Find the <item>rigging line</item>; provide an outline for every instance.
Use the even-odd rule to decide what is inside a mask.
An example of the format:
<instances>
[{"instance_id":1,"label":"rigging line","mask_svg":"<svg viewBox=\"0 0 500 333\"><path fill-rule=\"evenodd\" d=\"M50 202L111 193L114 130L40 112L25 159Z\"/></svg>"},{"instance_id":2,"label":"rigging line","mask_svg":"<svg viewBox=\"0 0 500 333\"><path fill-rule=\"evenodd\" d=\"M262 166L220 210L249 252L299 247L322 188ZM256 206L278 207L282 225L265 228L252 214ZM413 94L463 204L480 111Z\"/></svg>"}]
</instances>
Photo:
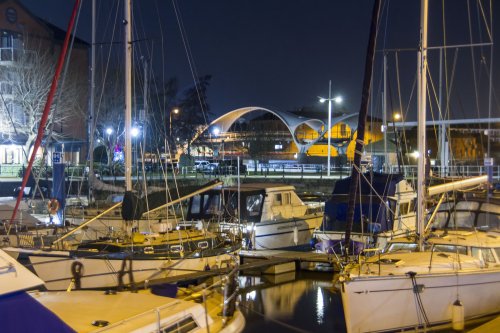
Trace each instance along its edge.
<instances>
[{"instance_id":1,"label":"rigging line","mask_svg":"<svg viewBox=\"0 0 500 333\"><path fill-rule=\"evenodd\" d=\"M207 106L205 101L202 97L200 91L199 80L200 82L192 54L186 34L182 19L180 15L178 7L176 4L176 0L172 0L172 3L181 35L184 47L188 61L193 81L194 81L197 95L200 105L205 123L208 124Z\"/></svg>"},{"instance_id":2,"label":"rigging line","mask_svg":"<svg viewBox=\"0 0 500 333\"><path fill-rule=\"evenodd\" d=\"M161 58L159 59L165 59L165 45L164 40L165 40L162 22L160 18L160 10L158 4L158 0L154 0L154 4L156 8L156 12L157 16L160 35L161 45L160 43L161 49ZM161 72L162 78L161 83L162 81L164 85L165 83L165 61L161 61L162 70ZM162 113L165 113L165 106L167 105L166 100L166 94L163 94L163 103L161 104L164 108ZM164 123L166 124L166 119ZM165 134L166 132L166 127L165 129Z\"/></svg>"},{"instance_id":3,"label":"rigging line","mask_svg":"<svg viewBox=\"0 0 500 333\"><path fill-rule=\"evenodd\" d=\"M384 28L382 48L385 49L386 44L387 40L388 22L389 14L389 10L390 0L388 1L383 3L382 13L386 12L385 17L385 21Z\"/></svg>"},{"instance_id":4,"label":"rigging line","mask_svg":"<svg viewBox=\"0 0 500 333\"><path fill-rule=\"evenodd\" d=\"M490 1L490 12L489 10L490 16L490 26L488 26L488 21L482 4L481 1L477 1L477 5L478 4L480 9L478 14L480 13L482 17L485 24L486 29L490 42L494 43L493 42L493 16L492 5L492 1Z\"/></svg>"},{"instance_id":5,"label":"rigging line","mask_svg":"<svg viewBox=\"0 0 500 333\"><path fill-rule=\"evenodd\" d=\"M473 76L474 90L475 97L476 113L479 118L480 114L478 86L476 68L476 64L474 52L474 48L472 47L470 48L471 54L471 59ZM474 42L473 41L472 30L471 14L470 5L470 0L467 0L467 7L469 35L470 43Z\"/></svg>"},{"instance_id":6,"label":"rigging line","mask_svg":"<svg viewBox=\"0 0 500 333\"><path fill-rule=\"evenodd\" d=\"M432 78L430 71L430 66L427 66L427 73L429 80L427 81L431 83L427 85L427 94L429 101L428 106L429 104L430 113L434 122L436 120L435 118L433 106L434 104L432 103L431 96L433 96L433 98L436 103L438 109L438 113L441 118L442 114L440 106L440 105L435 86L434 81ZM438 133L438 129L439 125L434 124L432 128L433 128L434 132L434 137L437 138L439 137Z\"/></svg>"},{"instance_id":7,"label":"rigging line","mask_svg":"<svg viewBox=\"0 0 500 333\"><path fill-rule=\"evenodd\" d=\"M493 75L493 58L494 48L490 46L490 61L489 76L488 109L488 118L491 119L492 113L492 105L493 85L492 77ZM493 27L493 14L492 3L490 0L490 25L492 29ZM487 144L487 151L488 157L491 157L491 150L490 152L491 145L491 141L488 137ZM491 133L491 122L488 122L488 133ZM493 42L493 34L491 31L490 37ZM490 30L493 31L493 29ZM489 198L489 196L486 197Z\"/></svg>"},{"instance_id":8,"label":"rigging line","mask_svg":"<svg viewBox=\"0 0 500 333\"><path fill-rule=\"evenodd\" d=\"M450 106L451 94L453 87L456 70L459 49L457 48L455 51L455 53L453 61L451 77L448 80L448 75L444 75L447 79L446 104L446 110L445 115L448 119L449 118L451 114ZM450 155L452 155L450 159L452 164L454 160L453 151L454 150L450 149ZM451 139L451 131L449 127L447 130L447 137Z\"/></svg>"},{"instance_id":9,"label":"rigging line","mask_svg":"<svg viewBox=\"0 0 500 333\"><path fill-rule=\"evenodd\" d=\"M394 53L396 68L397 91L398 95L398 101L399 109L402 114L403 110L402 97L401 89L400 74L399 61L399 52ZM403 133L405 132L403 127Z\"/></svg>"},{"instance_id":10,"label":"rigging line","mask_svg":"<svg viewBox=\"0 0 500 333\"><path fill-rule=\"evenodd\" d=\"M110 64L112 48L109 48L107 59L103 72L104 72L104 76L102 77L101 90L101 94L100 94L95 114L94 115L94 119L92 119L92 131L91 135L90 140L94 141L95 132L96 130L97 120L101 111L101 106L104 94L106 81ZM119 4L117 1L117 7L115 13L115 20L114 18L115 23L113 26L111 40L114 40L116 32L116 28L117 24L119 8ZM93 147L93 142L92 145Z\"/></svg>"}]
</instances>

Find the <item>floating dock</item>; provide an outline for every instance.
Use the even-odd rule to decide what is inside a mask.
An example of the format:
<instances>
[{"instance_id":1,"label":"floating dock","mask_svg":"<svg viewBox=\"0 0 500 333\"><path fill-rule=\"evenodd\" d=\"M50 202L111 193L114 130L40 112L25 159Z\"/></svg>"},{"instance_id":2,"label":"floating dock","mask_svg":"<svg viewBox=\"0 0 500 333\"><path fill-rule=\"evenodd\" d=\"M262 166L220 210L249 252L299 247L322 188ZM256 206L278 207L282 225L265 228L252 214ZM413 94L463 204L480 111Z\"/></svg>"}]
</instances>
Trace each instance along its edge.
<instances>
[{"instance_id":1,"label":"floating dock","mask_svg":"<svg viewBox=\"0 0 500 333\"><path fill-rule=\"evenodd\" d=\"M332 255L322 253L294 251L274 250L261 250L257 251L240 251L239 255L240 259L240 265L236 268L241 272L249 273L272 274L280 274L298 270L299 269L311 269L319 265L323 265L323 267L331 267L330 271L337 266L337 259ZM235 268L230 262L223 262L220 268L203 271L196 271L178 276L174 275L170 277L149 280L145 283L135 286L137 287L148 286L160 284L184 282L202 280L211 277L227 274Z\"/></svg>"}]
</instances>

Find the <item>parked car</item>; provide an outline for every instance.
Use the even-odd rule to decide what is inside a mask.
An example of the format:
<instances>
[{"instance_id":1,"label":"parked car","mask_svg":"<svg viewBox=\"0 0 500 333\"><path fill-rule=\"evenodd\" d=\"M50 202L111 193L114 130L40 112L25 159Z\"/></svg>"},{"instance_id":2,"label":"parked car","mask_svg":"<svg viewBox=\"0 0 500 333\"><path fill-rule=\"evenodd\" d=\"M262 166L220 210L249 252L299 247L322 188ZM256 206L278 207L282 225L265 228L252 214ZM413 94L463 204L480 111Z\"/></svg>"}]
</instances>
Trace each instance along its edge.
<instances>
[{"instance_id":1,"label":"parked car","mask_svg":"<svg viewBox=\"0 0 500 333\"><path fill-rule=\"evenodd\" d=\"M218 167L219 163L217 162L211 162L203 169L203 173L208 174L214 174L216 170Z\"/></svg>"},{"instance_id":2,"label":"parked car","mask_svg":"<svg viewBox=\"0 0 500 333\"><path fill-rule=\"evenodd\" d=\"M209 167L210 163L209 161L203 160L196 160L194 165L196 173L197 172L202 172Z\"/></svg>"},{"instance_id":3,"label":"parked car","mask_svg":"<svg viewBox=\"0 0 500 333\"><path fill-rule=\"evenodd\" d=\"M35 191L35 187L27 186L24 189L23 193L23 197L32 197L34 192L34 197L37 198L41 198L43 194L44 199L49 197L49 192L48 188L44 186L40 186L39 189L41 190L36 190L36 192L33 191ZM21 187L15 187L13 190L13 197L17 197L18 196L21 189Z\"/></svg>"},{"instance_id":4,"label":"parked car","mask_svg":"<svg viewBox=\"0 0 500 333\"><path fill-rule=\"evenodd\" d=\"M219 175L236 175L238 172L238 160L234 160L232 159L230 160L223 160L219 161L218 165L214 168L213 173ZM247 168L245 164L244 165L242 161L240 161L239 170L240 174L243 174L247 172Z\"/></svg>"}]
</instances>

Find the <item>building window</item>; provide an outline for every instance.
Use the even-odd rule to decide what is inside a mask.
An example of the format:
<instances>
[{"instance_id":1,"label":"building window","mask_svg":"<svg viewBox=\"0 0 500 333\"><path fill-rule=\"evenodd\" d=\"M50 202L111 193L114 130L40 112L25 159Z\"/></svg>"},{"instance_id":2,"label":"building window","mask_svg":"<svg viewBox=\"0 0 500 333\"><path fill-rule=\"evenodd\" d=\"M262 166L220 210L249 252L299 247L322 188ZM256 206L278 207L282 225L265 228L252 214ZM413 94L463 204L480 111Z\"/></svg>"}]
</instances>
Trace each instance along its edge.
<instances>
[{"instance_id":1,"label":"building window","mask_svg":"<svg viewBox=\"0 0 500 333\"><path fill-rule=\"evenodd\" d=\"M0 33L0 61L13 61L19 59L20 52L23 48L22 35L18 33L12 31L6 30L2 30Z\"/></svg>"},{"instance_id":2,"label":"building window","mask_svg":"<svg viewBox=\"0 0 500 333\"><path fill-rule=\"evenodd\" d=\"M281 144L275 144L274 147L275 150L282 150L283 149L283 145Z\"/></svg>"},{"instance_id":3,"label":"building window","mask_svg":"<svg viewBox=\"0 0 500 333\"><path fill-rule=\"evenodd\" d=\"M347 135L347 128L346 124L341 124L340 126L341 136L344 137Z\"/></svg>"}]
</instances>

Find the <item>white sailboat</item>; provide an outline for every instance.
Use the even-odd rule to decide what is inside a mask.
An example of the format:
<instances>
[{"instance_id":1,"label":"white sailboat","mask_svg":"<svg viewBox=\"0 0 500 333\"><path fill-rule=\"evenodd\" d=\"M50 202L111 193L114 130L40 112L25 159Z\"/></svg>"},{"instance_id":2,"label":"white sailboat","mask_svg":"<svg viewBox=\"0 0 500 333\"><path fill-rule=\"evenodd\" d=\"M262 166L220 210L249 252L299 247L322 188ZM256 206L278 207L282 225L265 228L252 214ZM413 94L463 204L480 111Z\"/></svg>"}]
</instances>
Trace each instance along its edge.
<instances>
[{"instance_id":1,"label":"white sailboat","mask_svg":"<svg viewBox=\"0 0 500 333\"><path fill-rule=\"evenodd\" d=\"M132 292L77 291L67 292L52 292L32 290L43 286L43 281L0 249L0 309L2 309L2 331L13 332L39 331L64 332L166 332L187 330L199 332L242 332L245 321L243 316L238 310L231 316L226 317L218 315L224 302L214 294L206 294L206 306L196 302L156 295L148 291Z\"/></svg>"},{"instance_id":2,"label":"white sailboat","mask_svg":"<svg viewBox=\"0 0 500 333\"><path fill-rule=\"evenodd\" d=\"M365 261L348 265L340 275L341 292L347 328L347 332L377 332L425 329L438 326L451 326L455 329L462 330L466 321L500 313L500 263L498 256L500 252L500 234L492 233L483 238L473 235L468 238L464 235L448 235L447 242L439 243L436 237L428 248L424 246L425 199L426 195L424 158L418 160L417 215L417 228L418 242L416 246L419 251L412 252L398 251L375 255ZM425 156L425 140L427 53L427 22L428 0L421 0L421 45L419 53L419 144L420 156ZM473 239L479 252L488 250L492 255L489 261L484 261L480 254L478 258L468 254L467 247L473 245ZM465 249L458 246L458 239L467 240ZM446 251L451 247L455 247L455 251Z\"/></svg>"}]
</instances>

